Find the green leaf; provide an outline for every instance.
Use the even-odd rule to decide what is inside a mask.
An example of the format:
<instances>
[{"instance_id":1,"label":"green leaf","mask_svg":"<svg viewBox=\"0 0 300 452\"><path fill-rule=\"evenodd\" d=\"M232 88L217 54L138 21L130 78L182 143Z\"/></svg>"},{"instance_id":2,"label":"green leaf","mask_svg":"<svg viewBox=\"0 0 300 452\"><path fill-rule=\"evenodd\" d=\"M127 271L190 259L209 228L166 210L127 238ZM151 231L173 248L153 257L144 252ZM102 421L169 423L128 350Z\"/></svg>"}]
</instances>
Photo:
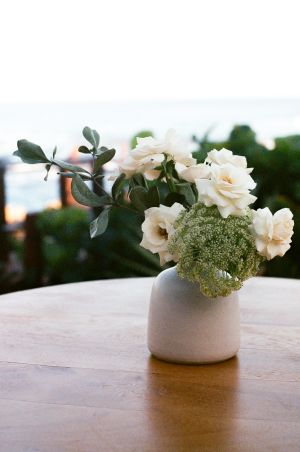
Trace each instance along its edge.
<instances>
[{"instance_id":1,"label":"green leaf","mask_svg":"<svg viewBox=\"0 0 300 452\"><path fill-rule=\"evenodd\" d=\"M86 146L80 146L78 149L78 150L80 153L89 154L91 153L91 149L90 151Z\"/></svg>"},{"instance_id":2,"label":"green leaf","mask_svg":"<svg viewBox=\"0 0 300 452\"><path fill-rule=\"evenodd\" d=\"M148 192L144 187L138 186L133 188L130 192L130 199L134 207L138 210L143 210L147 209L151 207L158 207L160 203L160 201L158 189L156 186L152 186Z\"/></svg>"},{"instance_id":3,"label":"green leaf","mask_svg":"<svg viewBox=\"0 0 300 452\"><path fill-rule=\"evenodd\" d=\"M104 148L106 149L99 154L97 154L94 166L94 173L97 173L104 164L108 162L114 157L116 152L115 149L110 149Z\"/></svg>"},{"instance_id":4,"label":"green leaf","mask_svg":"<svg viewBox=\"0 0 300 452\"><path fill-rule=\"evenodd\" d=\"M73 165L63 161L56 159L52 161L54 162L53 163L60 167L61 169L72 172L79 172L83 173L90 174L88 171L83 168L76 165Z\"/></svg>"},{"instance_id":5,"label":"green leaf","mask_svg":"<svg viewBox=\"0 0 300 452\"><path fill-rule=\"evenodd\" d=\"M48 179L49 172L51 168L52 164L50 163L51 164L47 164L45 165L46 173L46 174L44 178L44 181L47 181Z\"/></svg>"},{"instance_id":6,"label":"green leaf","mask_svg":"<svg viewBox=\"0 0 300 452\"><path fill-rule=\"evenodd\" d=\"M160 203L160 197L159 192L157 186L152 186L149 190L147 196L147 207L159 207Z\"/></svg>"},{"instance_id":7,"label":"green leaf","mask_svg":"<svg viewBox=\"0 0 300 452\"><path fill-rule=\"evenodd\" d=\"M147 209L147 191L144 187L138 186L132 189L129 196L133 206L138 210L143 210Z\"/></svg>"},{"instance_id":8,"label":"green leaf","mask_svg":"<svg viewBox=\"0 0 300 452\"><path fill-rule=\"evenodd\" d=\"M116 199L118 195L122 189L125 182L125 177L126 177L124 173L123 173L118 176L118 177L115 181L112 187L112 193L113 199Z\"/></svg>"},{"instance_id":9,"label":"green leaf","mask_svg":"<svg viewBox=\"0 0 300 452\"><path fill-rule=\"evenodd\" d=\"M96 219L91 222L90 227L90 234L91 238L93 238L102 234L106 231L108 225L110 210L110 208L105 208Z\"/></svg>"},{"instance_id":10,"label":"green leaf","mask_svg":"<svg viewBox=\"0 0 300 452\"><path fill-rule=\"evenodd\" d=\"M147 188L148 185L146 180L143 174L141 173L136 173L138 174L134 174L131 178L131 180L134 186L141 186Z\"/></svg>"},{"instance_id":11,"label":"green leaf","mask_svg":"<svg viewBox=\"0 0 300 452\"><path fill-rule=\"evenodd\" d=\"M23 162L26 163L30 164L45 163L50 163L49 159L46 156L41 147L37 145L26 140L20 140L17 142L18 150L13 153L13 155L20 157Z\"/></svg>"},{"instance_id":12,"label":"green leaf","mask_svg":"<svg viewBox=\"0 0 300 452\"><path fill-rule=\"evenodd\" d=\"M185 200L185 196L181 194L173 192L172 192L168 194L164 200L163 204L169 207L171 207L173 204L177 202L181 204L184 204Z\"/></svg>"},{"instance_id":13,"label":"green leaf","mask_svg":"<svg viewBox=\"0 0 300 452\"><path fill-rule=\"evenodd\" d=\"M88 142L96 149L98 148L100 141L100 137L97 131L92 129L89 127L84 127L83 132L82 130L83 135Z\"/></svg>"},{"instance_id":14,"label":"green leaf","mask_svg":"<svg viewBox=\"0 0 300 452\"><path fill-rule=\"evenodd\" d=\"M191 206L196 203L196 198L194 193L192 189L190 184L186 183L181 183L183 184L178 184L177 183L176 188L180 194L182 194L185 198L187 203Z\"/></svg>"},{"instance_id":15,"label":"green leaf","mask_svg":"<svg viewBox=\"0 0 300 452\"><path fill-rule=\"evenodd\" d=\"M100 197L95 193L89 189L87 185L83 182L82 178L76 173L72 179L71 188L72 194L75 200L80 204L91 207L97 207L101 206L110 201L109 197L105 195Z\"/></svg>"}]
</instances>

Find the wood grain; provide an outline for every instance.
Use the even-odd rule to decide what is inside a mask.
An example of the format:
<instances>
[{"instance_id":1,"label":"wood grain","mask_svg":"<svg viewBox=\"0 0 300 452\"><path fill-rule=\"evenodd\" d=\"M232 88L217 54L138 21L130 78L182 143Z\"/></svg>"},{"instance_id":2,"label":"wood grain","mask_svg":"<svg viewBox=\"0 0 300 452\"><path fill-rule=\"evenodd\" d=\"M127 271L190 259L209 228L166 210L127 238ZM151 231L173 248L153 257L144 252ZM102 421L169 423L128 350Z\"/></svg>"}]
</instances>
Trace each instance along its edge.
<instances>
[{"instance_id":1,"label":"wood grain","mask_svg":"<svg viewBox=\"0 0 300 452\"><path fill-rule=\"evenodd\" d=\"M300 281L269 278L255 278L247 282L241 291L242 347L237 357L223 363L204 366L182 366L161 362L151 357L146 346L146 327L148 303L152 282L150 278L102 281L52 287L0 296L0 452L43 451L123 451L300 451Z\"/></svg>"}]
</instances>

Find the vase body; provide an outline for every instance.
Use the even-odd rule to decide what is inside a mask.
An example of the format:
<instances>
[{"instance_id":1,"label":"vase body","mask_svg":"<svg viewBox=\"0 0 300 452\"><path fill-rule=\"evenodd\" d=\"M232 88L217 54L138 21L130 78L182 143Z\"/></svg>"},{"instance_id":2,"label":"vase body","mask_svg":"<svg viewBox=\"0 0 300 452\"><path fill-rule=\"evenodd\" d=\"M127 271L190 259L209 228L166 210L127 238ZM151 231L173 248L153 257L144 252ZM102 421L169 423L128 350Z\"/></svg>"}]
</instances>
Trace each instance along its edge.
<instances>
[{"instance_id":1,"label":"vase body","mask_svg":"<svg viewBox=\"0 0 300 452\"><path fill-rule=\"evenodd\" d=\"M240 319L238 293L234 292L226 297L208 298L200 292L199 285L180 278L177 274L175 267L164 271L158 275L154 282L151 295L148 322L148 347L151 353L159 359L175 363L196 364L213 363L231 358L238 352L240 344Z\"/></svg>"}]
</instances>

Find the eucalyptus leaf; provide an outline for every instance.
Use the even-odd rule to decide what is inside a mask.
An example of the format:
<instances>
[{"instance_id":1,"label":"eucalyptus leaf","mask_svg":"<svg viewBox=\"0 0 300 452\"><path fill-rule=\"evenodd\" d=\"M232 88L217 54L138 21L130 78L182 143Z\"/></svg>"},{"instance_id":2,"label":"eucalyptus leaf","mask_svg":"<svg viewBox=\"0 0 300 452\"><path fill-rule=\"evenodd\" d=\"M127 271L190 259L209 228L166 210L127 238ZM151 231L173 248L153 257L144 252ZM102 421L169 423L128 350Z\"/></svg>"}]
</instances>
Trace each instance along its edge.
<instances>
[{"instance_id":1,"label":"eucalyptus leaf","mask_svg":"<svg viewBox=\"0 0 300 452\"><path fill-rule=\"evenodd\" d=\"M147 188L148 185L146 180L143 174L139 173L137 173L132 176L131 180L134 186L141 186Z\"/></svg>"},{"instance_id":2,"label":"eucalyptus leaf","mask_svg":"<svg viewBox=\"0 0 300 452\"><path fill-rule=\"evenodd\" d=\"M26 163L30 164L45 163L50 163L49 159L47 157L43 151L41 147L24 139L17 142L18 150L13 153L13 155L20 157L23 162Z\"/></svg>"},{"instance_id":3,"label":"eucalyptus leaf","mask_svg":"<svg viewBox=\"0 0 300 452\"><path fill-rule=\"evenodd\" d=\"M147 194L147 207L159 207L160 203L160 197L159 192L157 186L151 186Z\"/></svg>"},{"instance_id":4,"label":"eucalyptus leaf","mask_svg":"<svg viewBox=\"0 0 300 452\"><path fill-rule=\"evenodd\" d=\"M90 234L91 238L93 238L102 234L106 231L108 225L110 210L110 208L105 208L100 214L97 218L90 223Z\"/></svg>"},{"instance_id":5,"label":"eucalyptus leaf","mask_svg":"<svg viewBox=\"0 0 300 452\"><path fill-rule=\"evenodd\" d=\"M110 197L106 195L103 196L99 196L91 190L88 187L83 181L81 177L76 173L72 179L71 188L72 194L75 200L80 204L91 207L98 207L102 206L110 201Z\"/></svg>"},{"instance_id":6,"label":"eucalyptus leaf","mask_svg":"<svg viewBox=\"0 0 300 452\"><path fill-rule=\"evenodd\" d=\"M87 170L79 166L70 164L70 163L56 159L52 161L54 162L53 163L60 167L62 169L67 171L74 172L74 173L79 172L83 173L90 174Z\"/></svg>"},{"instance_id":7,"label":"eucalyptus leaf","mask_svg":"<svg viewBox=\"0 0 300 452\"><path fill-rule=\"evenodd\" d=\"M180 194L182 194L185 198L188 205L192 206L196 202L196 198L194 193L192 189L190 184L186 183L181 183L183 184L178 184L177 183L176 188Z\"/></svg>"},{"instance_id":8,"label":"eucalyptus leaf","mask_svg":"<svg viewBox=\"0 0 300 452\"><path fill-rule=\"evenodd\" d=\"M96 155L96 158L94 166L94 173L97 173L104 164L108 162L114 157L116 152L115 149L106 149L105 147L105 151L101 152L101 153Z\"/></svg>"},{"instance_id":9,"label":"eucalyptus leaf","mask_svg":"<svg viewBox=\"0 0 300 452\"><path fill-rule=\"evenodd\" d=\"M177 202L177 203L184 204L185 202L185 196L179 193L171 192L172 193L168 193L168 194L164 200L163 204L169 207L171 207L173 204Z\"/></svg>"},{"instance_id":10,"label":"eucalyptus leaf","mask_svg":"<svg viewBox=\"0 0 300 452\"><path fill-rule=\"evenodd\" d=\"M91 153L91 149L90 151L86 146L80 146L78 149L78 150L80 153L89 154Z\"/></svg>"},{"instance_id":11,"label":"eucalyptus leaf","mask_svg":"<svg viewBox=\"0 0 300 452\"><path fill-rule=\"evenodd\" d=\"M112 193L113 199L116 199L122 189L125 182L125 177L126 177L124 173L123 173L119 175L115 181L112 187Z\"/></svg>"},{"instance_id":12,"label":"eucalyptus leaf","mask_svg":"<svg viewBox=\"0 0 300 452\"><path fill-rule=\"evenodd\" d=\"M98 148L100 142L100 138L99 133L95 130L94 130L89 127L84 127L82 133L86 140L96 149Z\"/></svg>"},{"instance_id":13,"label":"eucalyptus leaf","mask_svg":"<svg viewBox=\"0 0 300 452\"><path fill-rule=\"evenodd\" d=\"M130 192L129 196L133 206L138 210L145 210L147 207L147 190L143 187L139 186L135 186Z\"/></svg>"}]
</instances>

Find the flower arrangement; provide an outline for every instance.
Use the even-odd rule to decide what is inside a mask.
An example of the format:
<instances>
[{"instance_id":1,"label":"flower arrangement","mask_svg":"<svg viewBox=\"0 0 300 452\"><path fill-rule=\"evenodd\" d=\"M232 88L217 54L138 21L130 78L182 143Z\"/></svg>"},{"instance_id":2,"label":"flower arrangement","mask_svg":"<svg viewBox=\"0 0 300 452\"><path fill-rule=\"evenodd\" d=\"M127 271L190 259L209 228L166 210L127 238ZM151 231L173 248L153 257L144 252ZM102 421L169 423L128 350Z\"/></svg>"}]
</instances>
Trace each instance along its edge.
<instances>
[{"instance_id":1,"label":"flower arrangement","mask_svg":"<svg viewBox=\"0 0 300 452\"><path fill-rule=\"evenodd\" d=\"M103 166L115 157L115 150L100 146L100 135L94 130L85 126L82 134L91 146L80 146L78 152L92 156L92 170L88 171L81 167L56 159L56 148L52 154L52 158L48 158L41 147L26 140L18 140L18 150L14 153L26 163L45 163L47 175L53 165L60 168L60 175L72 179L71 188L74 199L82 205L102 208L99 216L91 222L90 229L91 238L102 234L108 226L111 208L126 208L141 212L145 218L142 224L143 238L140 245L151 252L159 254L161 266L170 261L177 262L177 271L180 277L199 283L201 292L209 297L225 296L240 288L245 280L256 275L260 264L277 256L283 256L290 247L294 224L292 212L286 208L279 210L273 216L268 208L254 210L249 207L257 198L250 192L256 187L245 157L237 155L226 149L209 151L204 163L198 164L186 143L180 139L174 130L169 130L163 140L158 140L151 136L137 139L137 144L121 164L119 174L115 176L110 194L102 187ZM93 191L90 187L91 181L97 190Z\"/></svg>"}]
</instances>

